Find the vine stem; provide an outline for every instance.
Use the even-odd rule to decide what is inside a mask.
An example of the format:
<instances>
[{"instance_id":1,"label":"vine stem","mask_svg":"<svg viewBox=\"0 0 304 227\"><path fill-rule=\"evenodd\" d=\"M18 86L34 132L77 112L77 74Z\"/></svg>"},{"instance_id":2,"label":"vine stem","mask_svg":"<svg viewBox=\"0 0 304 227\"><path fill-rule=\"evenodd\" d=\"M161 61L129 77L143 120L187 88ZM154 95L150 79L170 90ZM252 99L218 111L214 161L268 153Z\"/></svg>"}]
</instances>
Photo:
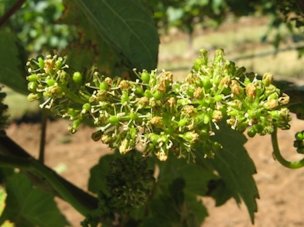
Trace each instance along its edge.
<instances>
[{"instance_id":1,"label":"vine stem","mask_svg":"<svg viewBox=\"0 0 304 227\"><path fill-rule=\"evenodd\" d=\"M11 16L15 14L16 11L20 9L25 2L27 0L18 0L2 17L0 17L0 27L8 21Z\"/></svg>"},{"instance_id":2,"label":"vine stem","mask_svg":"<svg viewBox=\"0 0 304 227\"><path fill-rule=\"evenodd\" d=\"M39 158L38 158L41 163L44 163L45 159L45 150L46 138L47 122L48 118L46 110L42 110L41 129L40 139L39 150Z\"/></svg>"},{"instance_id":3,"label":"vine stem","mask_svg":"<svg viewBox=\"0 0 304 227\"><path fill-rule=\"evenodd\" d=\"M277 128L275 128L273 133L271 134L271 138L273 149L273 155L276 160L285 167L292 169L296 169L304 167L304 159L302 159L298 161L289 161L285 159L282 155L280 150L279 147L277 136Z\"/></svg>"},{"instance_id":4,"label":"vine stem","mask_svg":"<svg viewBox=\"0 0 304 227\"><path fill-rule=\"evenodd\" d=\"M69 203L80 213L85 216L86 216L96 209L97 209L97 198L96 198L82 190L59 175L53 170L46 166L38 160L35 159L28 153L8 137L6 136L0 136L0 166L8 167L13 168L19 168L22 170L38 176L42 178L40 183L42 183L57 192L60 197Z\"/></svg>"}]
</instances>

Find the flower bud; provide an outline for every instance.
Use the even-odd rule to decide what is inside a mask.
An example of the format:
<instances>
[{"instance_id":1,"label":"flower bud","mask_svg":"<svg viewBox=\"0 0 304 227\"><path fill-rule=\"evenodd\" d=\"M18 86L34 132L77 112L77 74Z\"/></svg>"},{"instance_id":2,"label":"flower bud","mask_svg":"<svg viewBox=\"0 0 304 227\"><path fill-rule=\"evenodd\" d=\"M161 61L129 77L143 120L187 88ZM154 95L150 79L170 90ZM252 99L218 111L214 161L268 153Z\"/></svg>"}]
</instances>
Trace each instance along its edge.
<instances>
[{"instance_id":1,"label":"flower bud","mask_svg":"<svg viewBox=\"0 0 304 227\"><path fill-rule=\"evenodd\" d=\"M141 78L142 82L146 83L147 85L149 83L150 79L150 75L145 69L141 74Z\"/></svg>"},{"instance_id":2,"label":"flower bud","mask_svg":"<svg viewBox=\"0 0 304 227\"><path fill-rule=\"evenodd\" d=\"M36 74L32 74L28 76L27 77L26 79L31 82L36 82L39 78L40 77Z\"/></svg>"},{"instance_id":3,"label":"flower bud","mask_svg":"<svg viewBox=\"0 0 304 227\"><path fill-rule=\"evenodd\" d=\"M231 91L233 95L237 96L241 95L243 91L241 86L240 85L238 81L234 80L231 81L230 89L231 87Z\"/></svg>"},{"instance_id":4,"label":"flower bud","mask_svg":"<svg viewBox=\"0 0 304 227\"><path fill-rule=\"evenodd\" d=\"M273 76L269 73L265 73L263 76L262 81L265 85L266 86L270 85L273 81Z\"/></svg>"},{"instance_id":5,"label":"flower bud","mask_svg":"<svg viewBox=\"0 0 304 227\"><path fill-rule=\"evenodd\" d=\"M82 74L79 72L74 72L72 78L75 84L80 85L82 84L82 79L83 81Z\"/></svg>"},{"instance_id":6,"label":"flower bud","mask_svg":"<svg viewBox=\"0 0 304 227\"><path fill-rule=\"evenodd\" d=\"M254 84L250 83L248 85L247 83L245 90L246 88L246 95L251 98L255 98L256 94L256 88Z\"/></svg>"},{"instance_id":7,"label":"flower bud","mask_svg":"<svg viewBox=\"0 0 304 227\"><path fill-rule=\"evenodd\" d=\"M106 82L104 81L100 83L99 86L99 90L103 92L108 90L109 86L110 85Z\"/></svg>"},{"instance_id":8,"label":"flower bud","mask_svg":"<svg viewBox=\"0 0 304 227\"><path fill-rule=\"evenodd\" d=\"M31 92L35 92L37 88L38 85L37 82L31 81L33 82L29 82L28 85L28 90Z\"/></svg>"}]
</instances>

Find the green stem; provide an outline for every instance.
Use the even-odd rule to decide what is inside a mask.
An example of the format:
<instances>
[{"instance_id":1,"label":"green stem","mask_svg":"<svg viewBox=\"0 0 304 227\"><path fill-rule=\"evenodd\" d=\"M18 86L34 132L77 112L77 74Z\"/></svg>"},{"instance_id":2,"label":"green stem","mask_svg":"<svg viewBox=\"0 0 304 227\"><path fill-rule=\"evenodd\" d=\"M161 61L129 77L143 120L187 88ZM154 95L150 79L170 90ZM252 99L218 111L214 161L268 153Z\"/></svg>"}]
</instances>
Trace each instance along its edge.
<instances>
[{"instance_id":1,"label":"green stem","mask_svg":"<svg viewBox=\"0 0 304 227\"><path fill-rule=\"evenodd\" d=\"M64 93L65 93L67 98L71 100L72 102L80 104L84 104L85 103L89 101L87 100L82 99L82 97L80 96L78 96L74 93L70 91L67 87L63 86L62 85L62 89Z\"/></svg>"},{"instance_id":2,"label":"green stem","mask_svg":"<svg viewBox=\"0 0 304 227\"><path fill-rule=\"evenodd\" d=\"M4 167L13 168L19 168L25 170L29 170L31 165L31 163L29 159L13 157L0 154L0 166Z\"/></svg>"},{"instance_id":3,"label":"green stem","mask_svg":"<svg viewBox=\"0 0 304 227\"><path fill-rule=\"evenodd\" d=\"M25 2L27 0L18 0L1 18L0 16L0 27L6 23L9 19L10 17L16 13L16 11L18 11Z\"/></svg>"},{"instance_id":4,"label":"green stem","mask_svg":"<svg viewBox=\"0 0 304 227\"><path fill-rule=\"evenodd\" d=\"M274 131L271 135L271 139L273 148L273 154L275 158L279 163L288 168L292 169L296 169L304 167L304 159L302 159L298 161L294 161L292 162L285 159L282 155L280 151L277 136L277 131L276 127Z\"/></svg>"},{"instance_id":5,"label":"green stem","mask_svg":"<svg viewBox=\"0 0 304 227\"><path fill-rule=\"evenodd\" d=\"M87 216L93 211L95 207L91 207L89 204L85 203L85 204L81 201L78 198L70 189L67 184L66 184L59 178L58 177L57 173L50 169L45 167L42 163L38 162L36 160L31 162L31 167L33 171L37 172L37 174L43 177L62 198L73 206L76 210L82 214L82 215Z\"/></svg>"},{"instance_id":6,"label":"green stem","mask_svg":"<svg viewBox=\"0 0 304 227\"><path fill-rule=\"evenodd\" d=\"M79 212L85 216L89 215L93 210L97 209L97 199L89 194L83 191L59 175L54 171L48 167L44 165L39 161L35 159L8 137L4 136L0 138L0 166L3 166L15 168L20 168L20 169L39 176L48 183L51 188L57 192L59 196L69 203Z\"/></svg>"}]
</instances>

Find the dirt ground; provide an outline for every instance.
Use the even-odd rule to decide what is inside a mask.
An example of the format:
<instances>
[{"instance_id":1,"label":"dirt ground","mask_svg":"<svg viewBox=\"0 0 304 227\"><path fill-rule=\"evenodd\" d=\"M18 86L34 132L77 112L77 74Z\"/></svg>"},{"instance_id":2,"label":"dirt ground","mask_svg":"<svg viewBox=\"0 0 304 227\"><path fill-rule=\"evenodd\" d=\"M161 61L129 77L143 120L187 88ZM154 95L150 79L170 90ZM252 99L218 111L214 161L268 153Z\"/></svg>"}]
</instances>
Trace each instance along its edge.
<instances>
[{"instance_id":1,"label":"dirt ground","mask_svg":"<svg viewBox=\"0 0 304 227\"><path fill-rule=\"evenodd\" d=\"M259 190L260 198L254 226L263 227L297 227L304 226L304 169L294 170L290 170L283 167L272 159L272 152L270 142L270 136L264 137L257 137L249 141L246 146L257 167L257 173L255 176ZM99 143L93 142L90 138L91 129L83 127L76 134L71 136L67 131L67 122L63 121L55 121L48 124L47 134L46 159L47 164L62 173L62 175L82 188L86 188L87 181L89 174L89 168L98 162L99 156L109 151L106 146ZM202 226L211 227L248 227L252 226L245 206L237 206L235 201L231 200L223 206L219 207L215 207L212 199L204 199L210 215ZM36 156L38 152L39 130L39 124L27 124L23 123L19 125L13 124L8 128L7 133L19 144ZM292 143L295 131L304 129L303 121L296 120L292 122L292 129L288 131L280 132L279 136L281 149L285 151L284 153L287 158L296 160L302 157L296 154L292 146ZM79 222L83 219L66 203L59 201L59 205L66 215L72 226L80 226Z\"/></svg>"}]
</instances>

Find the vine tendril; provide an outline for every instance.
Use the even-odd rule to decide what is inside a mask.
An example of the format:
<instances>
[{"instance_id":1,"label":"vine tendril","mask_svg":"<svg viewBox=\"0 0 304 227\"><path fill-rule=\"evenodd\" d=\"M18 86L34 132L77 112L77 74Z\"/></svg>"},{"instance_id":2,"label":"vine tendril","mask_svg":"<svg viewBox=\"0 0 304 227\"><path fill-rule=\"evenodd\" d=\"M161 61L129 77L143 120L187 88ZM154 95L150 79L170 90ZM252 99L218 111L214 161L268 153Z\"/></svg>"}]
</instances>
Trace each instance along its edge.
<instances>
[{"instance_id":1,"label":"vine tendril","mask_svg":"<svg viewBox=\"0 0 304 227\"><path fill-rule=\"evenodd\" d=\"M282 155L280 150L278 141L277 136L277 129L275 126L273 133L271 134L271 138L273 149L273 155L276 160L285 167L292 169L298 169L304 167L304 158L298 161L289 161L285 159Z\"/></svg>"}]
</instances>

